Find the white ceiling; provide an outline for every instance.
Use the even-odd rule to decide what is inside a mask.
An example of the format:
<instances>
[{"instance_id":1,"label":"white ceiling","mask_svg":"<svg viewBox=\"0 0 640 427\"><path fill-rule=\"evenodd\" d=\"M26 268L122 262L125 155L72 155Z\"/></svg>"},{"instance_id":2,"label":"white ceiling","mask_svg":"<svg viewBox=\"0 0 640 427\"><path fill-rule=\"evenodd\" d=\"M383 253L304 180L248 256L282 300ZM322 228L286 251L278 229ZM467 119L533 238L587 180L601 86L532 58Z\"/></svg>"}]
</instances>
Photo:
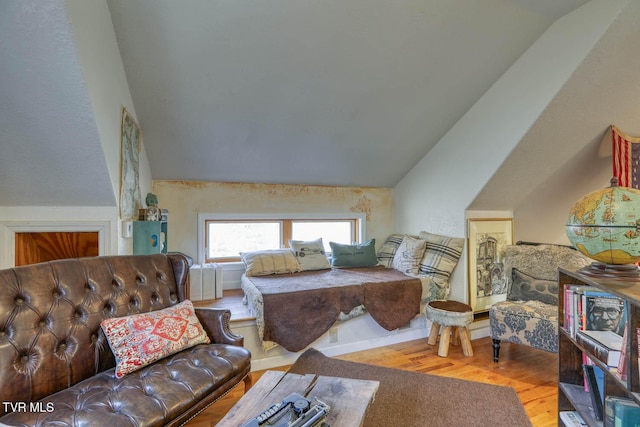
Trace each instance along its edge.
<instances>
[{"instance_id":1,"label":"white ceiling","mask_svg":"<svg viewBox=\"0 0 640 427\"><path fill-rule=\"evenodd\" d=\"M108 0L116 35L155 179L286 183L393 187L557 17L586 1L546 0L434 0L422 1L352 0L348 1L252 0L232 1Z\"/></svg>"},{"instance_id":2,"label":"white ceiling","mask_svg":"<svg viewBox=\"0 0 640 427\"><path fill-rule=\"evenodd\" d=\"M298 0L181 0L107 0L137 116L142 128L153 179L286 183L393 187L411 169L556 18L587 2L583 0L347 0L304 1ZM116 205L114 194L68 20L61 2L31 2L29 7L20 2L0 2L0 97L6 102L0 103L0 206L57 205Z\"/></svg>"}]
</instances>

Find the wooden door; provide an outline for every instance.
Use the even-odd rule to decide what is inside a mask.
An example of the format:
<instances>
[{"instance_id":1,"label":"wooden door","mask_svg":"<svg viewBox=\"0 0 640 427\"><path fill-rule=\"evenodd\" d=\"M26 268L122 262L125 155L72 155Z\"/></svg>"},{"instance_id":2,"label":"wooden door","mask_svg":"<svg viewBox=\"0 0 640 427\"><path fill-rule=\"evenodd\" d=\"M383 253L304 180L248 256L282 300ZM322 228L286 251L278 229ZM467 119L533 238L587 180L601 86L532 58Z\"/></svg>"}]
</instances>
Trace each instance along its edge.
<instances>
[{"instance_id":1,"label":"wooden door","mask_svg":"<svg viewBox=\"0 0 640 427\"><path fill-rule=\"evenodd\" d=\"M98 241L98 232L15 232L15 265L18 266L53 260L91 256L96 256L99 254Z\"/></svg>"}]
</instances>

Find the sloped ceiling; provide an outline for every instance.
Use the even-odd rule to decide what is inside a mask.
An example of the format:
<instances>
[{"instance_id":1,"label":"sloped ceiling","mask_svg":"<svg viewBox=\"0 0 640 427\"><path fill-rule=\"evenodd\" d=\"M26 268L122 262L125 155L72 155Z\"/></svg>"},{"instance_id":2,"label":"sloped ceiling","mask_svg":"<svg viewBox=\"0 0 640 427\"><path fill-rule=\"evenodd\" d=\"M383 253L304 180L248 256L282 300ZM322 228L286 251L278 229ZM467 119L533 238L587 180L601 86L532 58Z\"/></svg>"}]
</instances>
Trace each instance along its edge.
<instances>
[{"instance_id":1,"label":"sloped ceiling","mask_svg":"<svg viewBox=\"0 0 640 427\"><path fill-rule=\"evenodd\" d=\"M36 5L25 2L2 1L0 5L0 113L0 206L41 206L45 205L66 206L116 206L116 201L86 88L83 75L74 46L69 22L62 1L40 2Z\"/></svg>"},{"instance_id":2,"label":"sloped ceiling","mask_svg":"<svg viewBox=\"0 0 640 427\"><path fill-rule=\"evenodd\" d=\"M108 0L117 38L139 120L141 124L154 179L285 183L393 187L413 166L558 16L585 1L428 0L391 2L384 0L317 1L279 0L266 2L257 0L230 1Z\"/></svg>"},{"instance_id":3,"label":"sloped ceiling","mask_svg":"<svg viewBox=\"0 0 640 427\"><path fill-rule=\"evenodd\" d=\"M107 0L139 123L142 128L153 179L286 183L393 187L556 18L587 2L583 0L410 0L391 2L381 0L309 1ZM116 206L116 202L80 64L62 1L40 3L2 2L0 6L0 95L4 101L0 106L0 206L72 205Z\"/></svg>"}]
</instances>

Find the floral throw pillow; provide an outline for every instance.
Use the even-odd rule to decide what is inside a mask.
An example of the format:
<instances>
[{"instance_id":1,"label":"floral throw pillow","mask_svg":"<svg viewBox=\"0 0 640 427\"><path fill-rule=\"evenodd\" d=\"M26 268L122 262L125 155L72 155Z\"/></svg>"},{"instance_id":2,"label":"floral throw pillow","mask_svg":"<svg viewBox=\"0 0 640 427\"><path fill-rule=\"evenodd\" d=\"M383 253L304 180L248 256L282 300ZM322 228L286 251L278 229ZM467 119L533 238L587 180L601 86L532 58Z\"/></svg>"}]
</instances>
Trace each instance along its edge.
<instances>
[{"instance_id":1,"label":"floral throw pillow","mask_svg":"<svg viewBox=\"0 0 640 427\"><path fill-rule=\"evenodd\" d=\"M171 307L156 311L122 317L105 319L101 325L116 359L116 365L115 376L120 378L160 359L201 343L209 344L210 340L196 316L191 301L186 300Z\"/></svg>"}]
</instances>

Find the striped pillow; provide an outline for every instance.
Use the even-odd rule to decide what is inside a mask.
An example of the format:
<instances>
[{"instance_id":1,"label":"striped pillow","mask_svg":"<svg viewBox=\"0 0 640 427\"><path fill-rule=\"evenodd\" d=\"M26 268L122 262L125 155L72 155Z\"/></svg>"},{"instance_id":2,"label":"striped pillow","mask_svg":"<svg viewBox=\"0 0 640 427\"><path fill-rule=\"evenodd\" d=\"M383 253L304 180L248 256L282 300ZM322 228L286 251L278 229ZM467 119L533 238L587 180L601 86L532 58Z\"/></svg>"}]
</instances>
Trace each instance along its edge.
<instances>
[{"instance_id":1,"label":"striped pillow","mask_svg":"<svg viewBox=\"0 0 640 427\"><path fill-rule=\"evenodd\" d=\"M275 274L292 273L303 271L293 252L289 249L275 249L271 250L265 250L239 253L245 265L245 272L246 276L259 276Z\"/></svg>"},{"instance_id":2,"label":"striped pillow","mask_svg":"<svg viewBox=\"0 0 640 427\"><path fill-rule=\"evenodd\" d=\"M442 286L448 286L448 281L462 254L464 246L464 239L439 235L421 231L419 237L427 241L425 253L420 265L420 274L432 277L434 282Z\"/></svg>"},{"instance_id":3,"label":"striped pillow","mask_svg":"<svg viewBox=\"0 0 640 427\"><path fill-rule=\"evenodd\" d=\"M391 234L386 240L377 254L377 258L380 264L388 268L392 268L393 260L398 248L402 242L405 234Z\"/></svg>"}]
</instances>

